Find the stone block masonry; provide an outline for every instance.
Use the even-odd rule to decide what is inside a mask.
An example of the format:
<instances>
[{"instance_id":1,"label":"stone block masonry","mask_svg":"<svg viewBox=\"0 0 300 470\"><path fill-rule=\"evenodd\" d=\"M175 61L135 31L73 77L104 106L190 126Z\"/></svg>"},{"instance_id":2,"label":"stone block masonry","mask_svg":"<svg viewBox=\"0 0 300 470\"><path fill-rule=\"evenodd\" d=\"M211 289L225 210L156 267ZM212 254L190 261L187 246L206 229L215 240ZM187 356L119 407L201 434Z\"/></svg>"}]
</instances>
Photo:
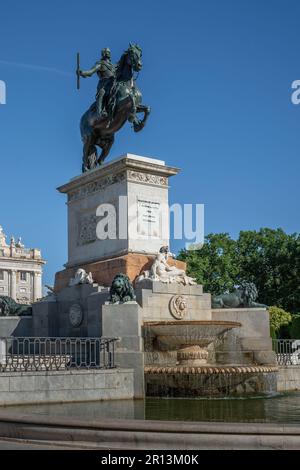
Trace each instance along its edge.
<instances>
[{"instance_id":1,"label":"stone block masonry","mask_svg":"<svg viewBox=\"0 0 300 470\"><path fill-rule=\"evenodd\" d=\"M79 402L103 400L128 399L133 398L133 369L125 369L97 370L93 370L40 371L0 373L0 405L34 404L43 403L56 403Z\"/></svg>"},{"instance_id":2,"label":"stone block masonry","mask_svg":"<svg viewBox=\"0 0 300 470\"><path fill-rule=\"evenodd\" d=\"M300 366L281 366L277 375L277 388L278 392L282 392L295 391L300 390Z\"/></svg>"},{"instance_id":3,"label":"stone block masonry","mask_svg":"<svg viewBox=\"0 0 300 470\"><path fill-rule=\"evenodd\" d=\"M162 246L169 245L168 179L179 172L177 168L166 166L164 161L130 154L125 154L117 159L104 164L97 168L74 178L57 189L68 196L68 260L63 271L57 272L55 282L55 291L58 292L68 285L68 281L79 267L91 272L95 281L104 286L109 286L115 275L120 272L127 274L132 281L144 270L149 268L153 262L153 258ZM105 220L109 212L110 227L114 227L112 236L108 236L106 229L104 237L100 237L97 228L100 222ZM182 262L175 262L180 266Z\"/></svg>"}]
</instances>

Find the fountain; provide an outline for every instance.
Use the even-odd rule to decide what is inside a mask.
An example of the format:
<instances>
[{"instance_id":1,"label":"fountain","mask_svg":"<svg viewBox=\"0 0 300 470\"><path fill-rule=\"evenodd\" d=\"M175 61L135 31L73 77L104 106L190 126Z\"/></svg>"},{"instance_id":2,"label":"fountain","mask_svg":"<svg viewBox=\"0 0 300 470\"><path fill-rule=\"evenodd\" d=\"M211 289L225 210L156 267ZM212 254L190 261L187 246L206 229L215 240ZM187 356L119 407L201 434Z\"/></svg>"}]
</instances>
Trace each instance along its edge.
<instances>
[{"instance_id":1,"label":"fountain","mask_svg":"<svg viewBox=\"0 0 300 470\"><path fill-rule=\"evenodd\" d=\"M120 340L116 348L116 361L122 368L131 363L135 371L135 397L220 397L260 394L278 391L276 373L278 369L269 330L269 315L266 308L258 304L244 308L240 307L211 309L211 295L203 292L203 287L187 276L183 268L170 266L168 247L162 247L148 270L141 273L135 284L135 300L128 303L108 303L102 307L102 331L105 336L115 335L117 331Z\"/></svg>"},{"instance_id":2,"label":"fountain","mask_svg":"<svg viewBox=\"0 0 300 470\"><path fill-rule=\"evenodd\" d=\"M246 365L242 366L233 364L225 366L216 364L214 354L214 347L224 336L228 331L242 326L240 322L222 321L179 321L145 322L143 326L144 341L146 354L145 379L147 396L174 397L218 397L268 392L276 390L276 380L275 373L278 369L273 366Z\"/></svg>"},{"instance_id":3,"label":"fountain","mask_svg":"<svg viewBox=\"0 0 300 470\"><path fill-rule=\"evenodd\" d=\"M152 340L156 345L156 349L161 350L177 350L177 362L179 366L196 367L207 364L209 353L207 350L208 346L230 329L241 326L239 322L213 321L165 321L161 322L145 322L143 328L145 332L145 337ZM184 368L180 367L181 371Z\"/></svg>"},{"instance_id":4,"label":"fountain","mask_svg":"<svg viewBox=\"0 0 300 470\"><path fill-rule=\"evenodd\" d=\"M34 336L89 337L119 337L115 352L115 362L122 369L132 368L134 372L133 396L138 399L147 396L212 397L246 394L276 390L275 375L277 369L270 336L268 311L262 305L255 302L256 291L249 284L231 295L212 297L195 280L187 275L185 263L175 260L169 249L169 217L167 213L169 179L180 170L166 165L163 160L127 154L92 171L77 177L59 187L59 191L68 195L69 245L66 268L56 274L54 294L33 306ZM105 202L114 205L124 196L128 198L128 210L124 210L124 219L131 228L124 239L100 239L97 232L98 220L94 213L95 209ZM116 234L124 229L119 226L121 218L117 218ZM134 290L128 283L134 282ZM111 285L111 296L107 291Z\"/></svg>"},{"instance_id":5,"label":"fountain","mask_svg":"<svg viewBox=\"0 0 300 470\"><path fill-rule=\"evenodd\" d=\"M271 392L276 391L276 375L277 367L273 365L245 364L219 364L215 355L218 347L226 337L227 332L242 327L241 322L214 320L184 320L178 319L174 321L145 321L142 328L144 340L145 360L145 377L146 395L155 397L216 397L233 396ZM232 357L239 356L233 352Z\"/></svg>"}]
</instances>

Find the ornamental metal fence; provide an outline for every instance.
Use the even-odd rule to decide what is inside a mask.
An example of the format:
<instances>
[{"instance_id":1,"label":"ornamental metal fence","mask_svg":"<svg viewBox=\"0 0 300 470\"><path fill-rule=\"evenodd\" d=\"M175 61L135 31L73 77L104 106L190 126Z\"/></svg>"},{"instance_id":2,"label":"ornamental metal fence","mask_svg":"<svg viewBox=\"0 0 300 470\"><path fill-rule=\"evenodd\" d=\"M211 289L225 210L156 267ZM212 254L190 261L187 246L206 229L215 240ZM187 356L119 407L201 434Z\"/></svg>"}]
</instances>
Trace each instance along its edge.
<instances>
[{"instance_id":1,"label":"ornamental metal fence","mask_svg":"<svg viewBox=\"0 0 300 470\"><path fill-rule=\"evenodd\" d=\"M0 372L13 372L38 371L78 369L111 369L115 367L115 344L118 338L75 338L67 337L63 338L37 337L0 337Z\"/></svg>"},{"instance_id":2,"label":"ornamental metal fence","mask_svg":"<svg viewBox=\"0 0 300 470\"><path fill-rule=\"evenodd\" d=\"M300 365L300 339L274 339L273 342L273 349L275 352L278 365Z\"/></svg>"}]
</instances>

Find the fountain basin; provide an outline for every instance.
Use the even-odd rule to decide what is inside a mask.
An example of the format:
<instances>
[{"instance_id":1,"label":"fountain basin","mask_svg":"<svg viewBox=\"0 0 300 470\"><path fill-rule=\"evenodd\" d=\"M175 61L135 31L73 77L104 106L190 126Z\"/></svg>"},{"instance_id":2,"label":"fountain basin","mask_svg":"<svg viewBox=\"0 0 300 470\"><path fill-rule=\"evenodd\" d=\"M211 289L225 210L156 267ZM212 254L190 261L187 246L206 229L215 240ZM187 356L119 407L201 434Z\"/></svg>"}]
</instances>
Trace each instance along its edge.
<instances>
[{"instance_id":1,"label":"fountain basin","mask_svg":"<svg viewBox=\"0 0 300 470\"><path fill-rule=\"evenodd\" d=\"M205 348L220 336L233 328L240 327L241 323L237 322L217 321L186 321L178 320L176 321L146 322L143 327L144 332L144 336L150 335L157 340L160 348L170 350L181 349L185 346L198 346L201 348Z\"/></svg>"},{"instance_id":2,"label":"fountain basin","mask_svg":"<svg viewBox=\"0 0 300 470\"><path fill-rule=\"evenodd\" d=\"M278 369L276 366L235 366L228 367L220 366L207 366L193 367L183 366L163 367L153 366L145 366L145 373L146 395L149 397L165 397L197 398L201 397L210 398L219 398L239 396L246 396L258 394L273 393L277 391L277 380L276 376Z\"/></svg>"},{"instance_id":3,"label":"fountain basin","mask_svg":"<svg viewBox=\"0 0 300 470\"><path fill-rule=\"evenodd\" d=\"M278 372L279 368L273 365L267 366L260 365L260 366L255 365L251 366L205 366L197 367L159 366L151 365L149 366L145 366L144 370L145 374L167 374L171 375L178 374L198 374L209 375L213 374L232 375L248 374L261 373L267 373Z\"/></svg>"},{"instance_id":4,"label":"fountain basin","mask_svg":"<svg viewBox=\"0 0 300 470\"><path fill-rule=\"evenodd\" d=\"M226 365L208 364L208 346L230 330L241 326L240 322L226 321L177 321L146 322L143 327L145 343L154 356L156 352L155 363L147 363L144 370L145 376L146 395L154 397L223 397L275 392L277 388L277 381L276 376L278 368L272 365ZM159 363L159 357L167 357L170 353L170 362ZM176 351L177 361L172 363L171 352Z\"/></svg>"}]
</instances>

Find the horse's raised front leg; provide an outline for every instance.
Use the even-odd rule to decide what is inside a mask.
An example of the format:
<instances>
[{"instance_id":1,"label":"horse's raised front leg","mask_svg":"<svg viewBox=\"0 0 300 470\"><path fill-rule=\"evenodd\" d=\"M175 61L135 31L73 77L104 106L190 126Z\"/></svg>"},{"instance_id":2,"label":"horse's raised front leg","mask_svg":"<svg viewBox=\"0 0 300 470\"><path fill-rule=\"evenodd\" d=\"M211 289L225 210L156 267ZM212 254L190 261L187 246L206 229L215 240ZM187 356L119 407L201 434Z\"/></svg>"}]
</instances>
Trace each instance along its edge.
<instances>
[{"instance_id":1,"label":"horse's raised front leg","mask_svg":"<svg viewBox=\"0 0 300 470\"><path fill-rule=\"evenodd\" d=\"M143 105L138 105L136 108L136 113L144 113L144 116L142 120L138 119L137 115L135 113L135 117L132 122L133 124L134 131L137 132L141 131L144 127L151 111L151 108L147 106Z\"/></svg>"}]
</instances>

